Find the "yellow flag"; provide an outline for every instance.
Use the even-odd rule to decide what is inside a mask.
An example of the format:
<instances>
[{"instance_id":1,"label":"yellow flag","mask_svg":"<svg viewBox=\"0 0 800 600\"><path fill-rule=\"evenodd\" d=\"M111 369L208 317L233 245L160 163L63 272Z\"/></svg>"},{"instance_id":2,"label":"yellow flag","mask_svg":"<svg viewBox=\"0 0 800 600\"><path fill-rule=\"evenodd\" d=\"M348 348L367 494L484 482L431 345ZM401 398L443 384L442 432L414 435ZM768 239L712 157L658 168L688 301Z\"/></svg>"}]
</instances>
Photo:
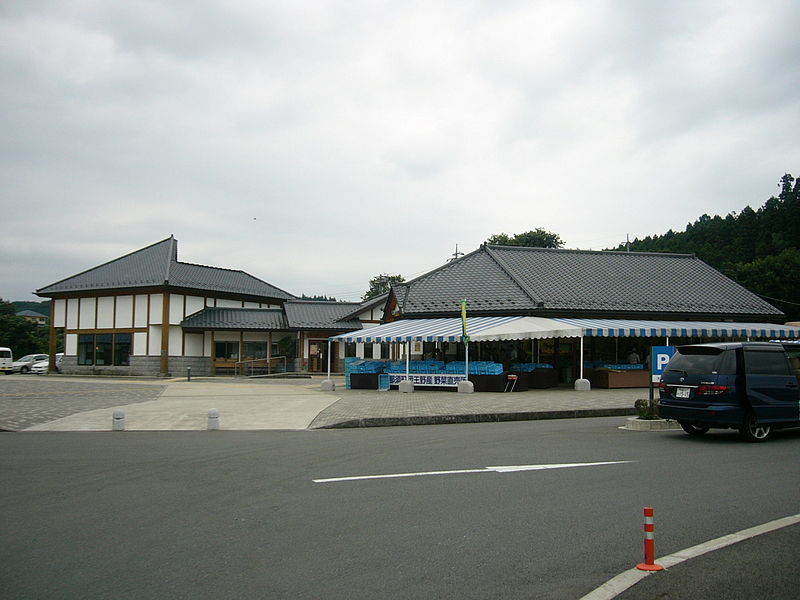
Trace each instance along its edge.
<instances>
[{"instance_id":1,"label":"yellow flag","mask_svg":"<svg viewBox=\"0 0 800 600\"><path fill-rule=\"evenodd\" d=\"M467 325L466 302L466 298L462 302L462 333L463 339L466 344L469 340L467 329Z\"/></svg>"}]
</instances>

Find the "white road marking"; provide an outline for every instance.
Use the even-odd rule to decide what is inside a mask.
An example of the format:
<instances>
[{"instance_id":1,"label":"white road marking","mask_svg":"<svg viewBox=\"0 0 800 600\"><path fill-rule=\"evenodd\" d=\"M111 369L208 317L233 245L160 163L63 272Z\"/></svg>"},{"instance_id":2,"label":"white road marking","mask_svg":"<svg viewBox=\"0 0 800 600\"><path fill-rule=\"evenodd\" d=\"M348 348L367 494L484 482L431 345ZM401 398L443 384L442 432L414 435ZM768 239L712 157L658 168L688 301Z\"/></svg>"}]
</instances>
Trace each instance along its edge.
<instances>
[{"instance_id":1,"label":"white road marking","mask_svg":"<svg viewBox=\"0 0 800 600\"><path fill-rule=\"evenodd\" d=\"M378 475L353 476L319 479L311 480L315 483L323 483L379 479L403 478L425 476L476 473L506 473L524 471L544 470L579 467L599 466L630 463L636 461L607 461L603 462L581 463L571 463L507 466L492 466L475 469L470 469L438 471L386 474Z\"/></svg>"},{"instance_id":2,"label":"white road marking","mask_svg":"<svg viewBox=\"0 0 800 600\"><path fill-rule=\"evenodd\" d=\"M682 562L742 541L792 525L800 523L800 514L779 519L754 527L714 539L660 558L656 558L656 562L668 569ZM580 599L582 600L611 600L646 577L661 572L649 572L633 568L619 574L591 592Z\"/></svg>"}]
</instances>

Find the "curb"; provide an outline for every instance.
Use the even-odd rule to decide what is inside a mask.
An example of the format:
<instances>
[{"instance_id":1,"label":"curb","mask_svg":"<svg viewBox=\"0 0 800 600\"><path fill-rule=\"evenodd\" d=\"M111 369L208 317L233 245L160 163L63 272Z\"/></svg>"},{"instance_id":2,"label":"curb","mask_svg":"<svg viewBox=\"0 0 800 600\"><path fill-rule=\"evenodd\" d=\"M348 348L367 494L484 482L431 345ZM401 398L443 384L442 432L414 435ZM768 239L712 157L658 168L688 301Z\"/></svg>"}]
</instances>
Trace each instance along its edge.
<instances>
[{"instance_id":1,"label":"curb","mask_svg":"<svg viewBox=\"0 0 800 600\"><path fill-rule=\"evenodd\" d=\"M608 409L587 409L498 413L478 413L454 415L441 415L394 417L367 417L359 419L351 419L319 426L310 425L309 429L329 429L396 426L454 424L465 423L475 423L576 418L583 418L636 415L635 408L610 408Z\"/></svg>"}]
</instances>

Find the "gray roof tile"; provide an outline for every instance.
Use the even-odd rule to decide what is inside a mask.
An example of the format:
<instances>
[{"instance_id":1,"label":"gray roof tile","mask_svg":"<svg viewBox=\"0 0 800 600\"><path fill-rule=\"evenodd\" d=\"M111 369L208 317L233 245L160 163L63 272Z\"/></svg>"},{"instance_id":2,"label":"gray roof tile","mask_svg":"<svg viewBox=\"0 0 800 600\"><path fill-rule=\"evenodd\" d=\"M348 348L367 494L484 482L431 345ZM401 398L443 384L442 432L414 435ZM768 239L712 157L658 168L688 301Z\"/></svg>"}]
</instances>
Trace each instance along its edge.
<instances>
[{"instance_id":1,"label":"gray roof tile","mask_svg":"<svg viewBox=\"0 0 800 600\"><path fill-rule=\"evenodd\" d=\"M167 286L196 290L206 293L213 292L282 300L294 298L294 296L241 270L232 270L181 262L177 261L177 241L173 236L147 247L37 290L37 296L51 296L64 293L85 292L100 290L129 289Z\"/></svg>"},{"instance_id":2,"label":"gray roof tile","mask_svg":"<svg viewBox=\"0 0 800 600\"><path fill-rule=\"evenodd\" d=\"M779 310L692 255L543 249L520 247L484 246L474 252L410 282L393 287L393 291L404 316L425 316L458 313L460 301L466 297L471 314L538 314L557 313L575 315L606 313L681 315L718 315L722 318L753 316L773 319L783 315Z\"/></svg>"},{"instance_id":3,"label":"gray roof tile","mask_svg":"<svg viewBox=\"0 0 800 600\"><path fill-rule=\"evenodd\" d=\"M298 329L327 329L343 331L361 329L360 320L348 318L355 308L359 306L359 303L291 300L284 303L287 319L290 327Z\"/></svg>"},{"instance_id":4,"label":"gray roof tile","mask_svg":"<svg viewBox=\"0 0 800 600\"><path fill-rule=\"evenodd\" d=\"M289 328L286 317L281 309L232 308L216 307L208 307L189 316L180 324L185 330L288 330Z\"/></svg>"}]
</instances>

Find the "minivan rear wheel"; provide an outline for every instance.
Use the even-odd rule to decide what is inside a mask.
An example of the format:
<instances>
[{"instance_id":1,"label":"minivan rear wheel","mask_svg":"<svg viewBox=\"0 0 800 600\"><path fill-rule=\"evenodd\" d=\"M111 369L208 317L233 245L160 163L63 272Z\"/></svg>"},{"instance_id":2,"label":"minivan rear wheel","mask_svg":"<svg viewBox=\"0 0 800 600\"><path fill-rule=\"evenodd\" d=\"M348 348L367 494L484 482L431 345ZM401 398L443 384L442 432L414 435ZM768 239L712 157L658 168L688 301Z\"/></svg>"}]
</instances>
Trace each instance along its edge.
<instances>
[{"instance_id":1,"label":"minivan rear wheel","mask_svg":"<svg viewBox=\"0 0 800 600\"><path fill-rule=\"evenodd\" d=\"M752 412L748 412L745 418L743 425L740 429L740 434L743 439L750 442L764 442L770 435L772 430L770 425L758 424L755 414Z\"/></svg>"},{"instance_id":2,"label":"minivan rear wheel","mask_svg":"<svg viewBox=\"0 0 800 600\"><path fill-rule=\"evenodd\" d=\"M709 431L710 427L702 427L686 422L679 422L680 425L685 432L690 435L695 436L700 436L705 434Z\"/></svg>"}]
</instances>

